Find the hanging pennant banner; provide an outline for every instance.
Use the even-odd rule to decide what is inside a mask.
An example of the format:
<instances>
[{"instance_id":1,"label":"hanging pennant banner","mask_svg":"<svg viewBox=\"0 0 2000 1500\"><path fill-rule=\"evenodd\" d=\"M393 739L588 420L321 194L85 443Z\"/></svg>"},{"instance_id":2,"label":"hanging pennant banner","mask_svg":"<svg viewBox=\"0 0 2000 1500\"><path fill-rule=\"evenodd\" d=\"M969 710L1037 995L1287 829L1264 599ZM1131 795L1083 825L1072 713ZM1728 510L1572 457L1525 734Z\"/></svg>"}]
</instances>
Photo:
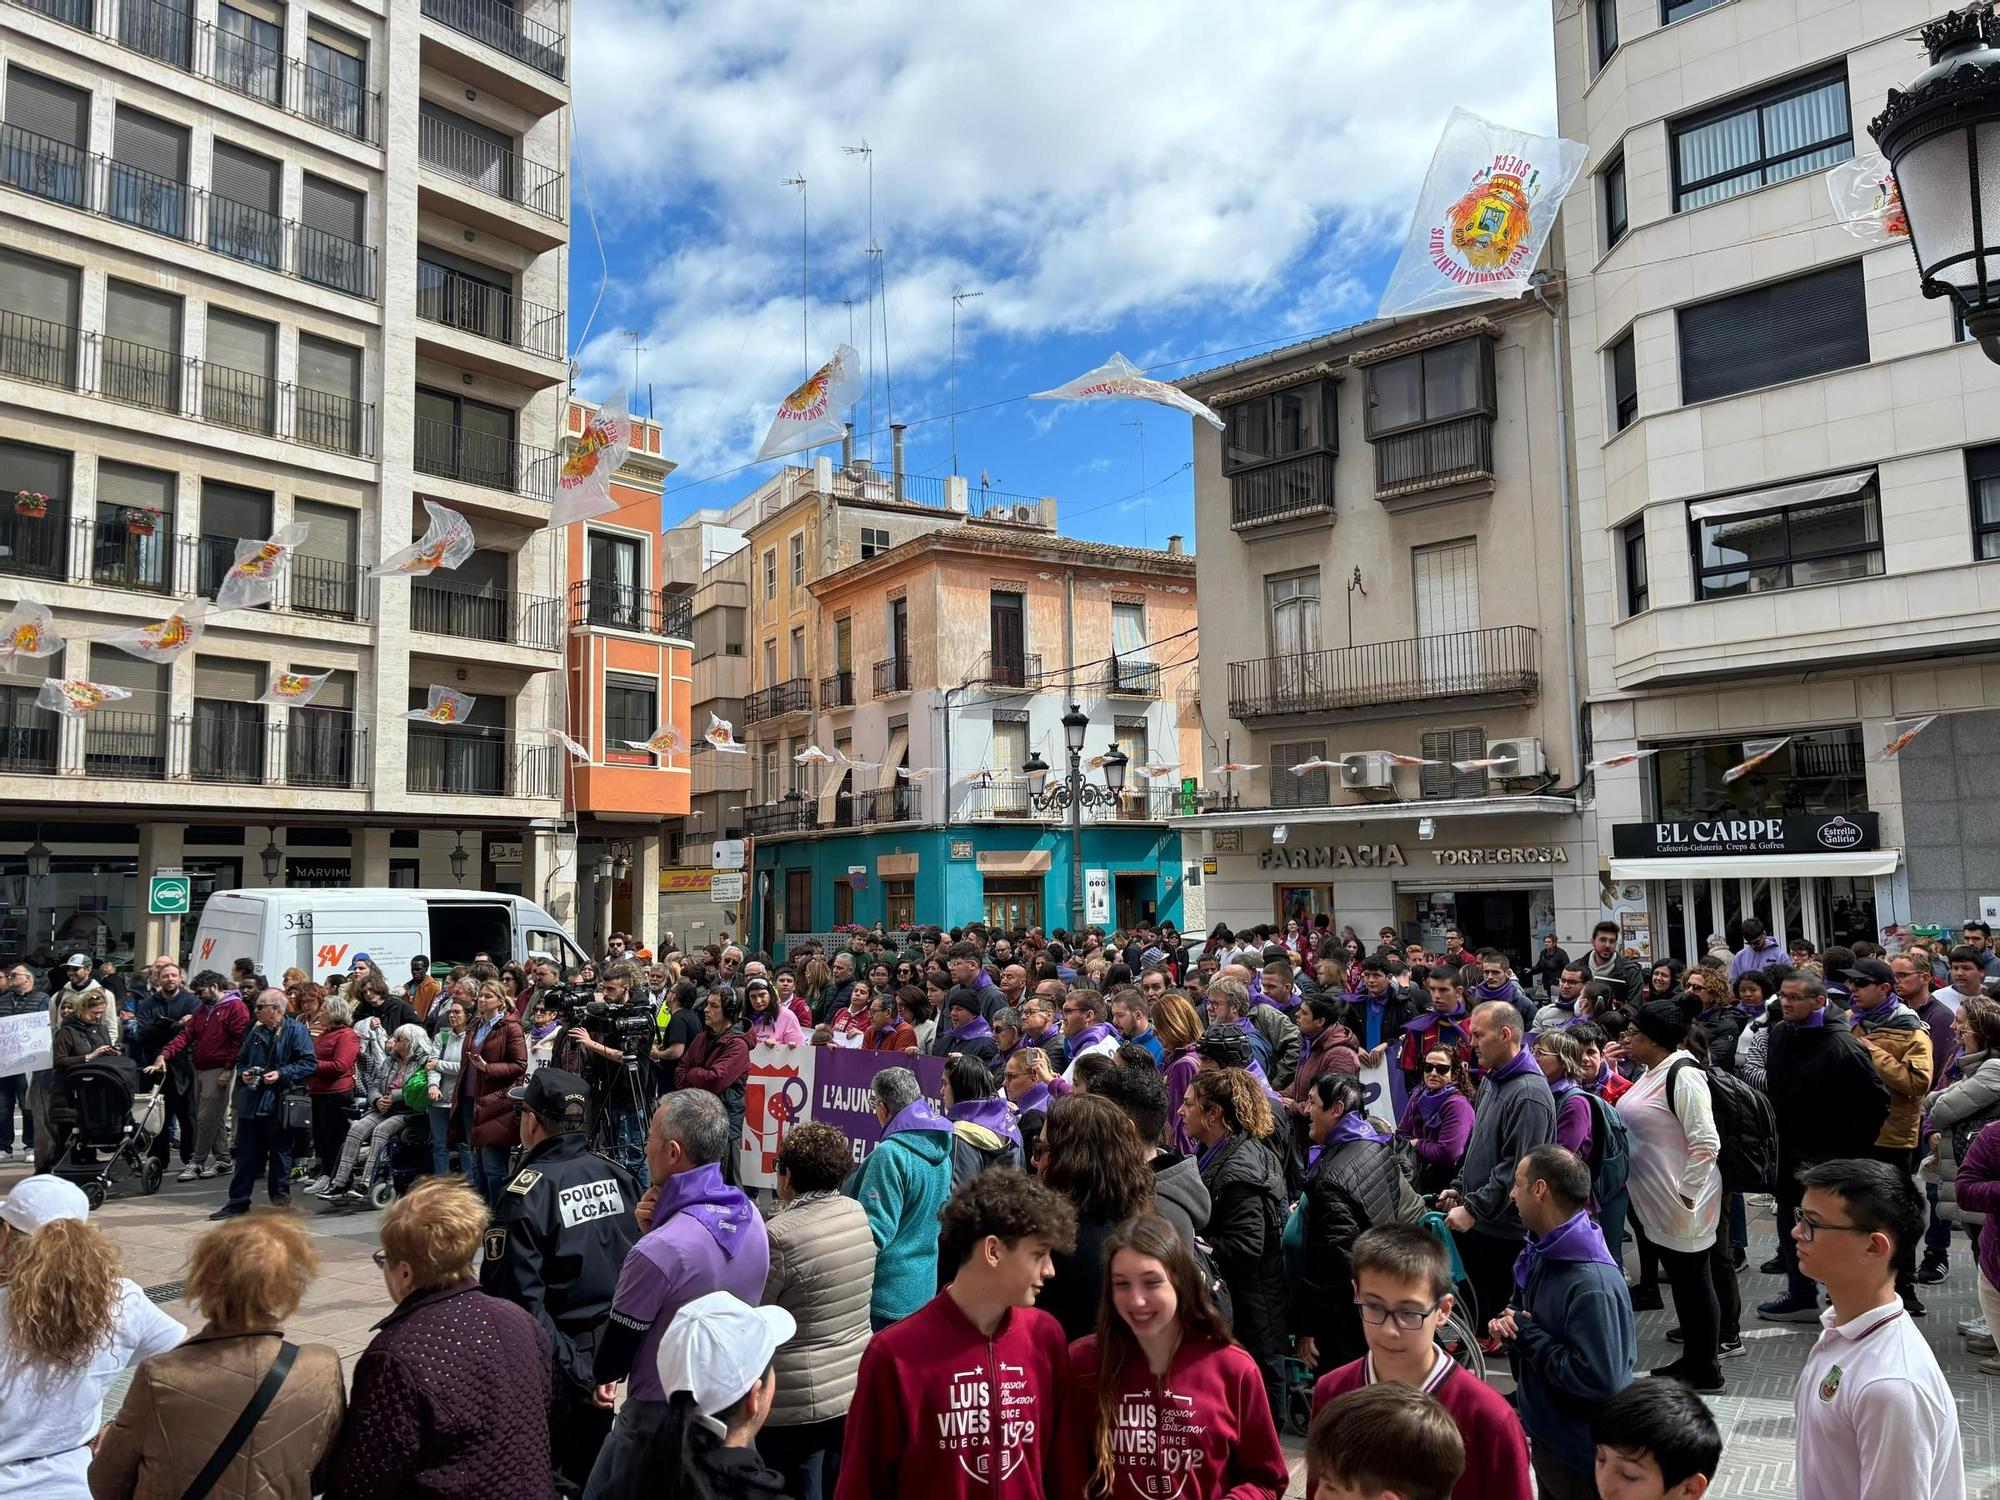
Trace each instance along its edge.
<instances>
[{"instance_id":1,"label":"hanging pennant banner","mask_svg":"<svg viewBox=\"0 0 2000 1500\"><path fill-rule=\"evenodd\" d=\"M1482 770L1489 770L1518 763L1517 757L1507 756L1503 757L1489 757L1451 762L1453 769L1461 773L1469 773Z\"/></svg>"},{"instance_id":2,"label":"hanging pennant banner","mask_svg":"<svg viewBox=\"0 0 2000 1500\"><path fill-rule=\"evenodd\" d=\"M374 576L395 575L419 578L439 569L455 569L465 562L475 548L472 528L462 515L433 501L423 500L423 506L429 518L428 528L420 539L388 557L368 571Z\"/></svg>"},{"instance_id":3,"label":"hanging pennant banner","mask_svg":"<svg viewBox=\"0 0 2000 1500\"><path fill-rule=\"evenodd\" d=\"M1261 768L1263 763L1247 763L1225 762L1211 768L1211 774L1247 773Z\"/></svg>"},{"instance_id":4,"label":"hanging pennant banner","mask_svg":"<svg viewBox=\"0 0 2000 1500\"><path fill-rule=\"evenodd\" d=\"M206 601L198 599L180 606L163 620L139 627L111 632L101 638L104 642L143 659L163 663L170 662L194 648L204 634L208 606Z\"/></svg>"},{"instance_id":5,"label":"hanging pennant banner","mask_svg":"<svg viewBox=\"0 0 2000 1500\"><path fill-rule=\"evenodd\" d=\"M1404 247L1380 297L1379 316L1387 317L1524 294L1563 200L1584 165L1588 149L1581 143L1511 130L1457 107L1447 121L1423 185Z\"/></svg>"},{"instance_id":6,"label":"hanging pennant banner","mask_svg":"<svg viewBox=\"0 0 2000 1500\"><path fill-rule=\"evenodd\" d=\"M546 731L547 738L553 743L562 745L575 759L589 764L592 758L588 749L559 729L551 728Z\"/></svg>"},{"instance_id":7,"label":"hanging pennant banner","mask_svg":"<svg viewBox=\"0 0 2000 1500\"><path fill-rule=\"evenodd\" d=\"M547 525L556 529L617 510L617 502L611 495L611 481L629 455L632 434L627 391L621 389L617 395L588 416L583 432L570 451L557 475L557 491Z\"/></svg>"},{"instance_id":8,"label":"hanging pennant banner","mask_svg":"<svg viewBox=\"0 0 2000 1500\"><path fill-rule=\"evenodd\" d=\"M1389 764L1400 767L1417 767L1434 766L1440 764L1438 760L1409 755L1397 752L1382 752L1383 757Z\"/></svg>"},{"instance_id":9,"label":"hanging pennant banner","mask_svg":"<svg viewBox=\"0 0 2000 1500\"><path fill-rule=\"evenodd\" d=\"M1826 173L1827 190L1837 220L1849 234L1873 245L1908 239L1910 232L1897 181L1886 158L1877 153L1866 153L1837 164Z\"/></svg>"},{"instance_id":10,"label":"hanging pennant banner","mask_svg":"<svg viewBox=\"0 0 2000 1500\"><path fill-rule=\"evenodd\" d=\"M255 702L266 705L303 707L310 704L333 673L329 671L312 674L273 672L266 690Z\"/></svg>"},{"instance_id":11,"label":"hanging pennant banner","mask_svg":"<svg viewBox=\"0 0 2000 1500\"><path fill-rule=\"evenodd\" d=\"M1789 742L1791 735L1767 741L1745 741L1745 748L1749 753L1748 758L1723 773L1721 780L1725 785L1734 783L1761 765Z\"/></svg>"},{"instance_id":12,"label":"hanging pennant banner","mask_svg":"<svg viewBox=\"0 0 2000 1500\"><path fill-rule=\"evenodd\" d=\"M1930 715L1915 719L1890 721L1888 728L1893 732L1877 759L1883 761L1893 759L1904 749L1926 728L1934 721L1937 715Z\"/></svg>"},{"instance_id":13,"label":"hanging pennant banner","mask_svg":"<svg viewBox=\"0 0 2000 1500\"><path fill-rule=\"evenodd\" d=\"M794 756L795 763L800 765L815 764L832 764L835 758L815 745L810 744Z\"/></svg>"},{"instance_id":14,"label":"hanging pennant banner","mask_svg":"<svg viewBox=\"0 0 2000 1500\"><path fill-rule=\"evenodd\" d=\"M476 701L475 696L463 694L442 686L433 684L429 686L427 705L424 709L406 711L404 717L414 720L423 720L440 724L463 724L467 719Z\"/></svg>"},{"instance_id":15,"label":"hanging pennant banner","mask_svg":"<svg viewBox=\"0 0 2000 1500\"><path fill-rule=\"evenodd\" d=\"M784 399L756 456L759 462L839 440L845 434L842 413L849 404L847 393L860 357L850 345L840 344L830 359Z\"/></svg>"},{"instance_id":16,"label":"hanging pennant banner","mask_svg":"<svg viewBox=\"0 0 2000 1500\"><path fill-rule=\"evenodd\" d=\"M711 714L711 724L703 738L717 750L727 753L747 753L747 749L735 737L732 723Z\"/></svg>"},{"instance_id":17,"label":"hanging pennant banner","mask_svg":"<svg viewBox=\"0 0 2000 1500\"><path fill-rule=\"evenodd\" d=\"M65 641L55 630L54 616L47 606L23 599L0 622L0 663L17 657L42 658L55 654L63 648Z\"/></svg>"},{"instance_id":18,"label":"hanging pennant banner","mask_svg":"<svg viewBox=\"0 0 2000 1500\"><path fill-rule=\"evenodd\" d=\"M1174 775L1178 767L1178 763L1168 763L1150 762L1135 768L1138 774L1150 780L1164 779Z\"/></svg>"},{"instance_id":19,"label":"hanging pennant banner","mask_svg":"<svg viewBox=\"0 0 2000 1500\"><path fill-rule=\"evenodd\" d=\"M1032 400L1098 400L1139 399L1171 407L1201 418L1221 431L1226 425L1222 417L1209 407L1170 384L1147 377L1120 353L1114 353L1103 365L1058 387L1033 394Z\"/></svg>"},{"instance_id":20,"label":"hanging pennant banner","mask_svg":"<svg viewBox=\"0 0 2000 1500\"><path fill-rule=\"evenodd\" d=\"M246 608L272 601L275 592L278 569L283 560L302 543L309 530L307 523L294 523L278 529L267 541L244 540L237 543L234 561L222 579L215 601L218 610Z\"/></svg>"},{"instance_id":21,"label":"hanging pennant banner","mask_svg":"<svg viewBox=\"0 0 2000 1500\"><path fill-rule=\"evenodd\" d=\"M649 752L668 759L685 748L685 739L675 726L665 725L657 729L653 735L644 741L624 740L624 744L634 750Z\"/></svg>"},{"instance_id":22,"label":"hanging pennant banner","mask_svg":"<svg viewBox=\"0 0 2000 1500\"><path fill-rule=\"evenodd\" d=\"M905 767L899 767L896 772L899 778L915 782L923 782L935 775L941 774L942 768L938 767L927 767L912 769Z\"/></svg>"},{"instance_id":23,"label":"hanging pennant banner","mask_svg":"<svg viewBox=\"0 0 2000 1500\"><path fill-rule=\"evenodd\" d=\"M1615 754L1590 761L1586 765L1587 770L1610 769L1623 767L1658 754L1657 747Z\"/></svg>"},{"instance_id":24,"label":"hanging pennant banner","mask_svg":"<svg viewBox=\"0 0 2000 1500\"><path fill-rule=\"evenodd\" d=\"M1313 757L1287 768L1296 776L1302 777L1317 771L1328 770L1339 770L1341 766L1340 762L1326 760L1318 757Z\"/></svg>"},{"instance_id":25,"label":"hanging pennant banner","mask_svg":"<svg viewBox=\"0 0 2000 1500\"><path fill-rule=\"evenodd\" d=\"M37 695L38 705L65 717L81 718L105 704L131 698L133 694L126 689L75 678L50 679L43 680Z\"/></svg>"}]
</instances>

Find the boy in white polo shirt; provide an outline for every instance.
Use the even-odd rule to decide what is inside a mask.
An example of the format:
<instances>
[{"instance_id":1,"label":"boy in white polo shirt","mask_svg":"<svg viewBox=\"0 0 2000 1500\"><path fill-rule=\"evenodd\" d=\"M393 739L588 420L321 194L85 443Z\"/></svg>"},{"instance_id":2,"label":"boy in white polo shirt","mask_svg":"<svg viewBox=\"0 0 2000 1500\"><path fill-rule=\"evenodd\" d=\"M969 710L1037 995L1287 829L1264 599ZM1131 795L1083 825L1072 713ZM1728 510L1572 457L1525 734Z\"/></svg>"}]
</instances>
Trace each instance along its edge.
<instances>
[{"instance_id":1,"label":"boy in white polo shirt","mask_svg":"<svg viewBox=\"0 0 2000 1500\"><path fill-rule=\"evenodd\" d=\"M1834 1160L1802 1172L1803 1196L1793 1231L1802 1273L1823 1286L1833 1304L1820 1317L1824 1328L1803 1369L1795 1393L1798 1497L1802 1500L1958 1500L1966 1494L1957 1412L1944 1376L1896 1292L1897 1270L1911 1271L1925 1226L1925 1202L1909 1176L1880 1161Z\"/></svg>"}]
</instances>

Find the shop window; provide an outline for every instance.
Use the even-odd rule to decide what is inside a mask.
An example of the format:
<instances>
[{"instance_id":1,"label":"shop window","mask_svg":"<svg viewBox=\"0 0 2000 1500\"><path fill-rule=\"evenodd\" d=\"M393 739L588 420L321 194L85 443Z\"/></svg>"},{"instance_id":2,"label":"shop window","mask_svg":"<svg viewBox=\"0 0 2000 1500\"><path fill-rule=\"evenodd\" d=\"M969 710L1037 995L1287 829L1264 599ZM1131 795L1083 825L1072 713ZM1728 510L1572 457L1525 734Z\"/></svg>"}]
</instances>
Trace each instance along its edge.
<instances>
[{"instance_id":1,"label":"shop window","mask_svg":"<svg viewBox=\"0 0 2000 1500\"><path fill-rule=\"evenodd\" d=\"M1485 770L1457 771L1451 763L1478 759L1486 754L1486 736L1483 726L1427 731L1422 736L1421 758L1438 763L1420 767L1420 795L1426 799L1482 797L1488 794L1488 779Z\"/></svg>"},{"instance_id":2,"label":"shop window","mask_svg":"<svg viewBox=\"0 0 2000 1500\"><path fill-rule=\"evenodd\" d=\"M984 920L989 929L1000 931L1014 931L1043 924L1043 890L1040 876L990 876L985 879L983 889Z\"/></svg>"},{"instance_id":3,"label":"shop window","mask_svg":"<svg viewBox=\"0 0 2000 1500\"><path fill-rule=\"evenodd\" d=\"M1755 753L1755 748L1785 733L1780 729L1765 737L1661 747L1651 759L1655 816L1664 819L1742 815L1859 813L1867 810L1865 762L1858 725L1797 732L1768 760L1742 778L1725 785L1723 775Z\"/></svg>"},{"instance_id":4,"label":"shop window","mask_svg":"<svg viewBox=\"0 0 2000 1500\"><path fill-rule=\"evenodd\" d=\"M1326 740L1273 743L1270 752L1270 805L1275 808L1288 807L1321 807L1329 804L1331 783L1329 771L1320 768L1301 775L1295 774L1288 768L1308 760L1323 760L1326 755Z\"/></svg>"}]
</instances>

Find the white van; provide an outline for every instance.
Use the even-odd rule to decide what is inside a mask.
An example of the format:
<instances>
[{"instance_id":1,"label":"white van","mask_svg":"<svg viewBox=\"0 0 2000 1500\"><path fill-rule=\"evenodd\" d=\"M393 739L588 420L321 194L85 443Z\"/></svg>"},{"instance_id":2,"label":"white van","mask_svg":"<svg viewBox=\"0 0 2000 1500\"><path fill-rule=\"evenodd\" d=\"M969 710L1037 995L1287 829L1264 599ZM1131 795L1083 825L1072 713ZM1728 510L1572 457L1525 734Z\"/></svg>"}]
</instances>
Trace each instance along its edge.
<instances>
[{"instance_id":1,"label":"white van","mask_svg":"<svg viewBox=\"0 0 2000 1500\"><path fill-rule=\"evenodd\" d=\"M488 953L497 964L547 955L569 971L586 958L558 921L533 902L519 896L457 890L405 888L307 889L268 888L214 892L205 905L190 953L190 973L212 968L226 973L236 958L251 957L259 972L276 984L287 968L298 967L318 982L348 973L356 956L365 954L393 987L407 982L413 957L426 955L434 966L469 963L476 952Z\"/></svg>"}]
</instances>

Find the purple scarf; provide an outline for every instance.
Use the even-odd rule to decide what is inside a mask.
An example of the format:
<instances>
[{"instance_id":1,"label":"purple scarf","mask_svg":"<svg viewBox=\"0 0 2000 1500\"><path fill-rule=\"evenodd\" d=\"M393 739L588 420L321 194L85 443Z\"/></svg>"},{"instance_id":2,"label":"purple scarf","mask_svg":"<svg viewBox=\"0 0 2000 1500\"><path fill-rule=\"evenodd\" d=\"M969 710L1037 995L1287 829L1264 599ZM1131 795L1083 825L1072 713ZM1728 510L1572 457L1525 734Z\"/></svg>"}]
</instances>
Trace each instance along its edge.
<instances>
[{"instance_id":1,"label":"purple scarf","mask_svg":"<svg viewBox=\"0 0 2000 1500\"><path fill-rule=\"evenodd\" d=\"M734 1259L748 1230L757 1217L755 1208L739 1188L723 1183L720 1164L712 1163L672 1177L662 1188L654 1212L654 1225L661 1225L674 1216L683 1214L695 1220L707 1231L727 1259Z\"/></svg>"},{"instance_id":2,"label":"purple scarf","mask_svg":"<svg viewBox=\"0 0 2000 1500\"><path fill-rule=\"evenodd\" d=\"M1435 1130L1439 1125L1451 1099L1464 1097L1454 1085L1448 1084L1438 1088L1427 1087L1415 1096L1415 1103L1426 1129Z\"/></svg>"},{"instance_id":3,"label":"purple scarf","mask_svg":"<svg viewBox=\"0 0 2000 1500\"><path fill-rule=\"evenodd\" d=\"M1419 1038L1435 1026L1442 1032L1448 1027L1464 1036L1464 1023L1468 1014L1467 1008L1461 1006L1458 1010L1451 1012L1439 1012L1433 1009L1425 1011L1405 1023L1402 1029L1411 1036Z\"/></svg>"},{"instance_id":4,"label":"purple scarf","mask_svg":"<svg viewBox=\"0 0 2000 1500\"><path fill-rule=\"evenodd\" d=\"M1528 1073L1539 1074L1539 1067L1529 1053L1524 1049L1517 1053L1513 1059L1499 1068L1491 1070L1486 1074L1487 1079L1497 1084L1513 1077Z\"/></svg>"},{"instance_id":5,"label":"purple scarf","mask_svg":"<svg viewBox=\"0 0 2000 1500\"><path fill-rule=\"evenodd\" d=\"M1037 1082L1013 1105L1019 1115L1039 1110L1044 1112L1048 1109L1050 1101L1050 1091L1048 1085Z\"/></svg>"},{"instance_id":6,"label":"purple scarf","mask_svg":"<svg viewBox=\"0 0 2000 1500\"><path fill-rule=\"evenodd\" d=\"M1883 1003L1875 1007L1867 1009L1857 1006L1851 1008L1855 1024L1865 1027L1878 1026L1887 1021L1902 1002L1893 992Z\"/></svg>"},{"instance_id":7,"label":"purple scarf","mask_svg":"<svg viewBox=\"0 0 2000 1500\"><path fill-rule=\"evenodd\" d=\"M934 1131L950 1133L952 1124L941 1115L929 1100L920 1097L893 1117L884 1129L884 1137L907 1131Z\"/></svg>"},{"instance_id":8,"label":"purple scarf","mask_svg":"<svg viewBox=\"0 0 2000 1500\"><path fill-rule=\"evenodd\" d=\"M946 1031L946 1036L962 1042L992 1037L992 1032L988 1023L983 1017L975 1015L973 1019L961 1027L953 1027Z\"/></svg>"},{"instance_id":9,"label":"purple scarf","mask_svg":"<svg viewBox=\"0 0 2000 1500\"><path fill-rule=\"evenodd\" d=\"M1079 1057L1088 1049L1111 1037L1112 1029L1108 1022L1096 1022L1066 1042L1068 1054L1071 1058ZM1242 1023L1247 1029L1250 1024L1246 1021Z\"/></svg>"},{"instance_id":10,"label":"purple scarf","mask_svg":"<svg viewBox=\"0 0 2000 1500\"><path fill-rule=\"evenodd\" d=\"M1560 1102L1570 1094L1578 1091L1578 1085L1571 1079L1566 1077L1561 1080L1551 1084L1551 1091L1560 1107Z\"/></svg>"},{"instance_id":11,"label":"purple scarf","mask_svg":"<svg viewBox=\"0 0 2000 1500\"><path fill-rule=\"evenodd\" d=\"M1348 1112L1339 1119L1329 1133L1325 1146L1331 1147L1353 1141L1360 1141L1385 1144L1391 1140L1390 1136L1375 1129L1364 1115L1358 1112Z\"/></svg>"},{"instance_id":12,"label":"purple scarf","mask_svg":"<svg viewBox=\"0 0 2000 1500\"><path fill-rule=\"evenodd\" d=\"M1543 1237L1528 1235L1513 1268L1513 1278L1517 1288L1525 1289L1538 1261L1546 1260L1570 1263L1595 1263L1614 1267L1618 1264L1607 1251L1602 1231L1586 1210L1578 1213Z\"/></svg>"},{"instance_id":13,"label":"purple scarf","mask_svg":"<svg viewBox=\"0 0 2000 1500\"><path fill-rule=\"evenodd\" d=\"M1804 1020L1795 1022L1787 1019L1784 1024L1798 1030L1823 1028L1826 1023L1826 1012L1823 1006L1816 1009Z\"/></svg>"},{"instance_id":14,"label":"purple scarf","mask_svg":"<svg viewBox=\"0 0 2000 1500\"><path fill-rule=\"evenodd\" d=\"M983 1126L1013 1143L1017 1147L1021 1145L1021 1138L1012 1107L1003 1098L971 1099L955 1103L948 1113L948 1118L954 1122L964 1122Z\"/></svg>"},{"instance_id":15,"label":"purple scarf","mask_svg":"<svg viewBox=\"0 0 2000 1500\"><path fill-rule=\"evenodd\" d=\"M1590 1092L1600 1095L1611 1077L1613 1071L1609 1063L1601 1060L1598 1073L1590 1088Z\"/></svg>"}]
</instances>

